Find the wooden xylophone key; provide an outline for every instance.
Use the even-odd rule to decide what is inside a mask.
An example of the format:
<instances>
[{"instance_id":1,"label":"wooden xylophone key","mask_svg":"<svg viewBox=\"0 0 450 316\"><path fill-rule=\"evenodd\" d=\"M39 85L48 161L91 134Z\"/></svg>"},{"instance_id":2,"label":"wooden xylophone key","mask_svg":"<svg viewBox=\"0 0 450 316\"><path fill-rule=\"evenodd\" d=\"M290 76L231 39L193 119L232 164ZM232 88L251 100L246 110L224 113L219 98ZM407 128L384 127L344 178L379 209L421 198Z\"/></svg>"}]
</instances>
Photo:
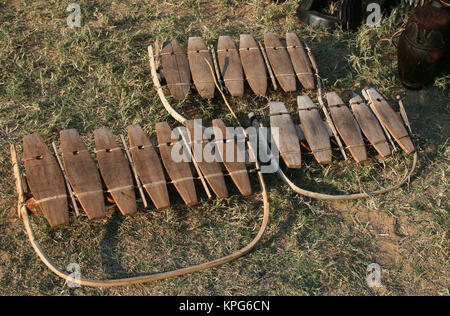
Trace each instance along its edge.
<instances>
[{"instance_id":1,"label":"wooden xylophone key","mask_svg":"<svg viewBox=\"0 0 450 316\"><path fill-rule=\"evenodd\" d=\"M317 161L322 164L328 164L332 163L332 152L330 140L330 135L325 124L320 115L319 109L308 96L298 96L298 107L302 131Z\"/></svg>"},{"instance_id":2,"label":"wooden xylophone key","mask_svg":"<svg viewBox=\"0 0 450 316\"><path fill-rule=\"evenodd\" d=\"M270 119L272 136L276 129L279 132L278 137L273 137L276 145L280 153L288 168L301 168L302 162L301 151L297 132L291 116L282 102L270 102Z\"/></svg>"},{"instance_id":3,"label":"wooden xylophone key","mask_svg":"<svg viewBox=\"0 0 450 316\"><path fill-rule=\"evenodd\" d=\"M171 94L175 100L183 100L189 95L191 80L191 75L189 67L189 62L185 51L175 39L164 46L161 53L162 70Z\"/></svg>"},{"instance_id":4,"label":"wooden xylophone key","mask_svg":"<svg viewBox=\"0 0 450 316\"><path fill-rule=\"evenodd\" d=\"M60 132L60 139L62 154L62 158L68 179L73 189L75 195L78 199L82 207L90 220L106 218L104 195L99 171L87 147L81 139L77 131L73 129L69 130L65 130Z\"/></svg>"},{"instance_id":5,"label":"wooden xylophone key","mask_svg":"<svg viewBox=\"0 0 450 316\"><path fill-rule=\"evenodd\" d=\"M137 212L135 189L129 164L124 154L108 128L94 130L94 134L98 164L101 175L107 187L119 209L123 215L131 215Z\"/></svg>"},{"instance_id":6,"label":"wooden xylophone key","mask_svg":"<svg viewBox=\"0 0 450 316\"><path fill-rule=\"evenodd\" d=\"M311 63L309 58L302 43L298 37L295 33L286 33L286 39L287 49L291 58L292 63L297 77L305 89L310 90L315 89L315 85L313 72Z\"/></svg>"},{"instance_id":7,"label":"wooden xylophone key","mask_svg":"<svg viewBox=\"0 0 450 316\"><path fill-rule=\"evenodd\" d=\"M193 157L196 161L204 177L216 195L220 198L225 198L229 197L221 166L212 156L213 156L214 145L205 139L203 137L203 128L194 120L186 121L186 127L189 133L190 139L190 144L192 149ZM211 157L205 157L205 151L211 154ZM210 152L204 149L211 149Z\"/></svg>"},{"instance_id":8,"label":"wooden xylophone key","mask_svg":"<svg viewBox=\"0 0 450 316\"><path fill-rule=\"evenodd\" d=\"M380 121L406 153L410 154L415 152L415 147L408 132L405 127L400 117L392 108L382 96L376 90L371 88L372 89L365 90L372 105L374 111L377 115Z\"/></svg>"},{"instance_id":9,"label":"wooden xylophone key","mask_svg":"<svg viewBox=\"0 0 450 316\"><path fill-rule=\"evenodd\" d=\"M184 201L186 205L191 206L197 204L198 202L193 176L188 161L174 161L172 155L173 143L178 141L178 139L172 139L172 130L166 121L160 123L156 124L156 131L161 159L166 170L172 182Z\"/></svg>"},{"instance_id":10,"label":"wooden xylophone key","mask_svg":"<svg viewBox=\"0 0 450 316\"><path fill-rule=\"evenodd\" d=\"M213 65L212 57L204 41L201 37L190 37L188 43L188 56L189 64L193 80L198 92L202 98L213 98L215 91L215 85L213 75L205 59L212 65Z\"/></svg>"},{"instance_id":11,"label":"wooden xylophone key","mask_svg":"<svg viewBox=\"0 0 450 316\"><path fill-rule=\"evenodd\" d=\"M266 94L268 85L267 80L267 72L263 57L257 43L251 35L240 35L240 44L239 51L242 64L246 77L248 83L255 94L261 96Z\"/></svg>"},{"instance_id":12,"label":"wooden xylophone key","mask_svg":"<svg viewBox=\"0 0 450 316\"><path fill-rule=\"evenodd\" d=\"M381 126L375 115L363 100L360 96L356 95L350 100L350 104L355 117L358 122L361 129L367 138L374 147L382 157L386 157L390 156L392 152L388 142Z\"/></svg>"},{"instance_id":13,"label":"wooden xylophone key","mask_svg":"<svg viewBox=\"0 0 450 316\"><path fill-rule=\"evenodd\" d=\"M235 41L229 36L220 36L218 42L218 47L217 52L220 69L221 74L224 80L226 86L232 96L244 96L244 79L243 70L240 57L237 49Z\"/></svg>"},{"instance_id":14,"label":"wooden xylophone key","mask_svg":"<svg viewBox=\"0 0 450 316\"><path fill-rule=\"evenodd\" d=\"M269 33L264 35L264 39L265 47L270 64L273 70L278 81L285 92L291 92L296 91L296 78L293 67L286 48L283 45L275 34Z\"/></svg>"},{"instance_id":15,"label":"wooden xylophone key","mask_svg":"<svg viewBox=\"0 0 450 316\"><path fill-rule=\"evenodd\" d=\"M130 146L130 150L136 171L143 185L156 207L156 208L161 210L170 207L170 203L165 176L161 162L149 138L139 125L133 125L128 127L128 134Z\"/></svg>"},{"instance_id":16,"label":"wooden xylophone key","mask_svg":"<svg viewBox=\"0 0 450 316\"><path fill-rule=\"evenodd\" d=\"M240 192L244 196L249 196L252 194L252 190L249 178L245 161L245 137L239 138L239 134L236 142L235 133L230 133L225 124L222 120L218 119L212 122L215 135L216 147L223 163ZM244 151L240 151L241 146L238 147L237 141L242 143Z\"/></svg>"},{"instance_id":17,"label":"wooden xylophone key","mask_svg":"<svg viewBox=\"0 0 450 316\"><path fill-rule=\"evenodd\" d=\"M345 105L343 101L335 92L327 93L327 100L332 118L337 130L344 141L355 160L359 163L367 160L368 158L367 153L361 131L357 122L346 105Z\"/></svg>"},{"instance_id":18,"label":"wooden xylophone key","mask_svg":"<svg viewBox=\"0 0 450 316\"><path fill-rule=\"evenodd\" d=\"M66 188L61 170L55 158L41 137L37 132L23 137L23 157L27 178L28 185L35 200L42 210L45 217L52 228L68 225L69 221L67 194Z\"/></svg>"}]
</instances>

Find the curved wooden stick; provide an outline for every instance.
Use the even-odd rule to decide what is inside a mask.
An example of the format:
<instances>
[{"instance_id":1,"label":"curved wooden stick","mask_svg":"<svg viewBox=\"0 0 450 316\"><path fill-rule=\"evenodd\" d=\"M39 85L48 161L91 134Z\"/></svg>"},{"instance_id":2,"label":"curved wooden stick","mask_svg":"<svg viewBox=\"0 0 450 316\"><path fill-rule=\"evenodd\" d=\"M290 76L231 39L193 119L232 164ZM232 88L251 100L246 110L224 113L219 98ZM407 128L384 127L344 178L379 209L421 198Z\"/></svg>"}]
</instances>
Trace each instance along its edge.
<instances>
[{"instance_id":1,"label":"curved wooden stick","mask_svg":"<svg viewBox=\"0 0 450 316\"><path fill-rule=\"evenodd\" d=\"M185 125L186 119L175 110L170 104L165 96L163 89L158 78L156 64L152 46L150 44L148 47L149 60L150 62L151 73L154 85L161 100L164 106L171 116L184 125Z\"/></svg>"}]
</instances>

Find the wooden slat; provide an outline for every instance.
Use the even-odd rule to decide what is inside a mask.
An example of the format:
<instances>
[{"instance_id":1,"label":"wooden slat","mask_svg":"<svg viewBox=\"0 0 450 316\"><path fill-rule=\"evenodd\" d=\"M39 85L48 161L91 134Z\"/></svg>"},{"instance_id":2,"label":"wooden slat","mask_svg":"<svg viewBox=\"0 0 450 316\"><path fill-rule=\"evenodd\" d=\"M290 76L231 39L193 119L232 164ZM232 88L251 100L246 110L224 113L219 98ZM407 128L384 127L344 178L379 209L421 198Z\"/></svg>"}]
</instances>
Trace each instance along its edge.
<instances>
[{"instance_id":1,"label":"wooden slat","mask_svg":"<svg viewBox=\"0 0 450 316\"><path fill-rule=\"evenodd\" d=\"M94 134L97 156L98 165L103 179L116 204L123 215L131 215L136 213L137 209L135 191L133 180L129 164L124 154L108 128L94 130Z\"/></svg>"},{"instance_id":2,"label":"wooden slat","mask_svg":"<svg viewBox=\"0 0 450 316\"><path fill-rule=\"evenodd\" d=\"M90 220L102 219L106 217L105 207L104 194L99 172L97 166L88 149L75 129L61 131L60 138L62 153L62 158L68 179L73 189L74 193Z\"/></svg>"},{"instance_id":3,"label":"wooden slat","mask_svg":"<svg viewBox=\"0 0 450 316\"><path fill-rule=\"evenodd\" d=\"M407 154L415 153L415 148L409 135L404 125L401 120L400 116L396 113L382 96L374 89L367 89L367 93L379 117L381 122L391 134L398 143Z\"/></svg>"},{"instance_id":4,"label":"wooden slat","mask_svg":"<svg viewBox=\"0 0 450 316\"><path fill-rule=\"evenodd\" d=\"M231 135L227 132L227 128L225 124L222 120L218 119L212 122L215 135L216 146L223 163L240 192L244 196L249 196L252 194L252 190L245 162L245 138L237 139L241 142L244 152L239 152L234 133ZM230 154L229 148L231 148L233 154Z\"/></svg>"},{"instance_id":5,"label":"wooden slat","mask_svg":"<svg viewBox=\"0 0 450 316\"><path fill-rule=\"evenodd\" d=\"M186 98L190 90L191 78L188 59L184 50L175 39L163 47L161 54L161 58L163 69L163 73L170 91L174 99L178 100L182 100Z\"/></svg>"},{"instance_id":6,"label":"wooden slat","mask_svg":"<svg viewBox=\"0 0 450 316\"><path fill-rule=\"evenodd\" d=\"M274 137L275 143L280 153L288 168L301 168L302 161L301 152L298 135L291 116L282 102L270 102L270 112L271 132L273 133L277 128L280 137Z\"/></svg>"},{"instance_id":7,"label":"wooden slat","mask_svg":"<svg viewBox=\"0 0 450 316\"><path fill-rule=\"evenodd\" d=\"M23 137L23 156L28 185L34 198L42 210L46 219L52 228L64 226L69 224L68 204L66 188L63 176L60 168L55 158L41 137L37 132Z\"/></svg>"},{"instance_id":8,"label":"wooden slat","mask_svg":"<svg viewBox=\"0 0 450 316\"><path fill-rule=\"evenodd\" d=\"M169 176L185 203L189 206L197 204L198 202L196 191L192 174L189 163L184 161L178 162L173 161L171 154L173 146L172 143L179 140L171 138L172 131L169 125L165 122L160 123L156 124L156 130L160 153L163 164Z\"/></svg>"},{"instance_id":9,"label":"wooden slat","mask_svg":"<svg viewBox=\"0 0 450 316\"><path fill-rule=\"evenodd\" d=\"M243 70L240 57L235 42L231 37L227 36L220 36L218 42L218 47L217 52L220 69L221 74L224 80L226 86L232 96L244 96L244 79Z\"/></svg>"},{"instance_id":10,"label":"wooden slat","mask_svg":"<svg viewBox=\"0 0 450 316\"><path fill-rule=\"evenodd\" d=\"M328 164L332 163L332 152L330 140L330 135L325 124L320 115L318 107L316 106L308 96L298 96L298 103L299 113L301 124L301 128L310 147L317 161L322 164Z\"/></svg>"},{"instance_id":11,"label":"wooden slat","mask_svg":"<svg viewBox=\"0 0 450 316\"><path fill-rule=\"evenodd\" d=\"M315 84L313 72L311 63L305 51L303 44L295 33L287 33L286 38L286 42L288 51L297 77L305 89L310 90L315 89Z\"/></svg>"},{"instance_id":12,"label":"wooden slat","mask_svg":"<svg viewBox=\"0 0 450 316\"><path fill-rule=\"evenodd\" d=\"M265 46L268 58L271 66L274 72L276 77L282 88L286 92L291 92L296 91L296 78L293 67L286 48L283 45L275 34L268 33L264 35Z\"/></svg>"},{"instance_id":13,"label":"wooden slat","mask_svg":"<svg viewBox=\"0 0 450 316\"><path fill-rule=\"evenodd\" d=\"M248 82L251 88L256 95L266 95L268 85L267 80L267 72L262 54L254 38L250 35L240 35L240 56L243 68Z\"/></svg>"},{"instance_id":14,"label":"wooden slat","mask_svg":"<svg viewBox=\"0 0 450 316\"><path fill-rule=\"evenodd\" d=\"M362 162L368 159L367 153L361 131L357 122L346 105L345 105L343 101L335 92L327 93L327 100L331 115L336 128L357 163Z\"/></svg>"},{"instance_id":15,"label":"wooden slat","mask_svg":"<svg viewBox=\"0 0 450 316\"><path fill-rule=\"evenodd\" d=\"M350 104L355 117L358 122L361 129L367 138L374 147L382 157L387 157L391 155L391 149L381 126L379 122L376 117L360 96L356 96L350 100Z\"/></svg>"},{"instance_id":16,"label":"wooden slat","mask_svg":"<svg viewBox=\"0 0 450 316\"><path fill-rule=\"evenodd\" d=\"M161 162L149 138L139 125L133 125L128 127L128 134L130 146L130 151L135 168L138 176L157 209L161 210L170 207L170 203L165 176Z\"/></svg>"},{"instance_id":17,"label":"wooden slat","mask_svg":"<svg viewBox=\"0 0 450 316\"><path fill-rule=\"evenodd\" d=\"M201 37L190 37L188 44L188 58L193 80L198 92L202 98L213 98L215 91L215 85L213 76L209 67L204 59L205 57L212 66L213 64L212 57L204 41Z\"/></svg>"},{"instance_id":18,"label":"wooden slat","mask_svg":"<svg viewBox=\"0 0 450 316\"><path fill-rule=\"evenodd\" d=\"M191 120L186 122L186 127L189 132L190 138L190 144L192 148L193 156L197 163L200 169L208 183L216 195L220 198L225 198L229 197L221 166L216 160L209 162L204 155L205 147L213 145L203 138L203 134L202 127L197 124L195 120Z\"/></svg>"}]
</instances>

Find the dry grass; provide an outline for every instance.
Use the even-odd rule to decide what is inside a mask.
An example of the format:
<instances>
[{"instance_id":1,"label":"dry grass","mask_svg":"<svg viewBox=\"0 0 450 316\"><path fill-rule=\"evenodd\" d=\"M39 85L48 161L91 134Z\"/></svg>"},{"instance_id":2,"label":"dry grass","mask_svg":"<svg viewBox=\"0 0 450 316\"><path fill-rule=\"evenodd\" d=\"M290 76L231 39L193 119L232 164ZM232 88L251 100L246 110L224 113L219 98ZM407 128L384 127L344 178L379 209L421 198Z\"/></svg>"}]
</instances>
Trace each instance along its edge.
<instances>
[{"instance_id":1,"label":"dry grass","mask_svg":"<svg viewBox=\"0 0 450 316\"><path fill-rule=\"evenodd\" d=\"M3 158L0 169L0 294L9 295L283 295L448 295L449 281L448 243L449 147L449 76L441 75L435 84L419 92L405 92L397 79L395 50L387 40L399 25L391 18L378 29L363 28L356 33L320 32L301 26L295 16L295 9L300 0L289 0L279 5L260 0L240 1L227 0L205 1L78 1L82 8L82 29L71 30L66 27L67 3L60 1L0 1L0 154ZM215 43L219 35L231 35L237 39L240 33L251 33L258 38L267 31L281 34L294 31L311 44L328 87L341 93L373 85L392 100L396 94L404 94L420 154L419 168L409 186L385 196L355 202L335 203L311 201L293 193L274 176L265 177L271 190L272 215L268 231L258 248L238 261L204 272L152 284L113 289L69 289L38 260L26 238L22 223L14 217L16 201L8 149L8 143L20 144L22 135L38 131L48 143L58 139L59 130L76 127L92 149L94 128L108 127L117 135L125 132L128 125L138 123L150 134L154 134L154 123L165 120L176 125L163 109L151 84L145 48L159 36L162 41L174 38L185 44L188 36L201 35L210 43ZM91 224L85 217L73 218L71 227L52 231L43 218L34 218L35 227L43 246L62 268L73 262L80 263L84 278L122 277L150 271L162 271L198 263L230 253L251 240L260 222L262 203L258 194L248 198L239 197L235 192L230 199L207 201L204 196L199 207L186 208L178 201L169 211L141 210L135 218L123 218L114 206L108 207L108 220ZM310 155L306 155L305 169L288 174L298 183L310 189L345 192L385 185L397 180L412 159L399 153L384 161L373 159L364 166L342 161L336 152L336 163L328 167L317 166ZM221 100L203 101L194 92L187 101L175 104L181 112L208 120L220 117L232 122ZM232 105L243 120L251 110L267 118L267 100L249 95L245 98L232 100ZM365 269L371 263L378 263L383 267L382 288L375 291L366 286ZM294 111L295 95L271 91L269 100L282 100ZM254 188L258 190L257 181L253 178Z\"/></svg>"}]
</instances>

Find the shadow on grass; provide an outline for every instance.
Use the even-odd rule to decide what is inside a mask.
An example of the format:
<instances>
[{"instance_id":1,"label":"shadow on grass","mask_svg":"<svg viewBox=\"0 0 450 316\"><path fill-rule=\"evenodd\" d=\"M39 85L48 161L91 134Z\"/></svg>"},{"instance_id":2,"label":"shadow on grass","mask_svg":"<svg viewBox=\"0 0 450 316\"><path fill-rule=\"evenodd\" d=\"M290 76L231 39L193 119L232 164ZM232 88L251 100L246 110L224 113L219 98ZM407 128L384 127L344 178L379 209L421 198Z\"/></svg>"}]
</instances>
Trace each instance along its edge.
<instances>
[{"instance_id":1,"label":"shadow on grass","mask_svg":"<svg viewBox=\"0 0 450 316\"><path fill-rule=\"evenodd\" d=\"M118 252L118 245L120 241L118 237L119 230L121 225L124 221L125 217L121 215L119 211L116 210L112 218L108 222L106 226L104 235L100 243L100 246L102 262L103 271L109 275L115 276L118 275L126 275L129 273L121 266L119 259L116 255Z\"/></svg>"}]
</instances>

